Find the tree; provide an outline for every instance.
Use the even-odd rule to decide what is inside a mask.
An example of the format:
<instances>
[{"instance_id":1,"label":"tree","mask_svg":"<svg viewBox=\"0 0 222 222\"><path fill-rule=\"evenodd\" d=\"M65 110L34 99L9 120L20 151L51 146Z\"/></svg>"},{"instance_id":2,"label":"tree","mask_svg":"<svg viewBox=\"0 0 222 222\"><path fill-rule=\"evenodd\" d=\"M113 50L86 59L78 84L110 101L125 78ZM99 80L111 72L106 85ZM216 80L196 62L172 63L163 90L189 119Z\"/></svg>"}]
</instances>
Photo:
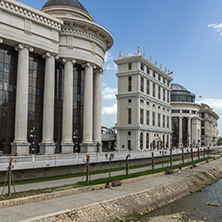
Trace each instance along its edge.
<instances>
[{"instance_id":1,"label":"tree","mask_svg":"<svg viewBox=\"0 0 222 222\"><path fill-rule=\"evenodd\" d=\"M218 145L222 145L222 137L219 137L218 140Z\"/></svg>"}]
</instances>

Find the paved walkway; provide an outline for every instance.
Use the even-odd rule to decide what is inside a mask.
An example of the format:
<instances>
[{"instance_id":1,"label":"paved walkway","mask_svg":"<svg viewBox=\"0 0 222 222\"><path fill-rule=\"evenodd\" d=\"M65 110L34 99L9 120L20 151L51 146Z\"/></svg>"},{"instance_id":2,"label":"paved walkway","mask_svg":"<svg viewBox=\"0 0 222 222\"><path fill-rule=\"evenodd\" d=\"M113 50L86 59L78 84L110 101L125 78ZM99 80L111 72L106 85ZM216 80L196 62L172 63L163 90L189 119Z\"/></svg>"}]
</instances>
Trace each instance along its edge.
<instances>
[{"instance_id":1,"label":"paved walkway","mask_svg":"<svg viewBox=\"0 0 222 222\"><path fill-rule=\"evenodd\" d=\"M56 180L44 182L35 183L20 185L16 185L16 192L20 192L24 191L41 189L55 187L73 184L77 183L80 181L86 180L85 179L85 177L73 177L75 178L70 178L66 179ZM151 166L149 166L147 167L138 168L134 169L130 169L130 173L142 172L143 171L151 170ZM110 175L107 173L103 173L101 174L91 175L91 180L93 180L102 178L106 178ZM123 170L121 171L112 172L110 176L125 175L125 170ZM162 168L162 164L159 164L155 166L156 170L158 168ZM173 165L176 165L181 163L181 161L177 161L173 162ZM0 187L0 194L2 194L3 187ZM163 164L163 167L169 166L169 163L165 164ZM189 162L192 160L190 159L186 159L185 162ZM7 193L7 188L5 188L4 193ZM197 158L198 157L193 158L196 160Z\"/></svg>"},{"instance_id":2,"label":"paved walkway","mask_svg":"<svg viewBox=\"0 0 222 222\"><path fill-rule=\"evenodd\" d=\"M29 222L29 218L38 217L42 215L51 214L58 212L58 211L69 210L86 205L111 199L119 197L138 192L167 183L172 182L190 175L189 170L183 170L181 174L173 173L175 174L165 176L163 175L147 179L133 183L124 185L124 186L107 189L72 195L56 199L23 205L0 209L0 217L2 222L12 222L25 220ZM222 162L221 158L206 164L201 165L194 169L194 174L200 171L204 171L214 167Z\"/></svg>"}]
</instances>

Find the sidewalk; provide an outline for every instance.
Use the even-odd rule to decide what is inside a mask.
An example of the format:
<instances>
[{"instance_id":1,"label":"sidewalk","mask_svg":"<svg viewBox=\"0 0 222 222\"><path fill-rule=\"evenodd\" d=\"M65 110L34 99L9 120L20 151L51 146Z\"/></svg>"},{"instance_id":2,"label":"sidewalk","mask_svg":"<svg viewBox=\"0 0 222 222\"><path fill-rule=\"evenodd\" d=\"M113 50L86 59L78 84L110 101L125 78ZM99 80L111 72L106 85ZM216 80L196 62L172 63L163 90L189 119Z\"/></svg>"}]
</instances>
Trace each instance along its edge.
<instances>
[{"instance_id":1,"label":"sidewalk","mask_svg":"<svg viewBox=\"0 0 222 222\"><path fill-rule=\"evenodd\" d=\"M154 177L133 183L124 185L120 187L113 187L109 189L104 189L96 191L67 196L61 198L23 205L0 209L0 215L1 221L6 222L10 222L21 221L30 218L37 217L48 214L53 214L60 211L64 211L71 210L75 208L90 204L107 200L131 194L154 187L158 186L175 181L181 179L190 175L189 169L183 170L181 174L175 173L171 175L163 176L165 175ZM221 163L222 163L221 159L217 159L206 164L201 165L194 169L194 174L200 171L211 169Z\"/></svg>"},{"instance_id":2,"label":"sidewalk","mask_svg":"<svg viewBox=\"0 0 222 222\"><path fill-rule=\"evenodd\" d=\"M48 188L61 186L73 184L77 183L80 181L84 181L86 178L82 176L83 177L77 177L65 179L51 181L34 183L27 184L21 185L16 185L16 192L19 192L33 190ZM147 166L149 167L145 167L134 169L130 169L130 174L144 171L151 170L151 166ZM92 181L93 180L102 178L106 178L109 176L108 172L106 173L105 173L93 175L90 176ZM125 170L121 170L123 171L119 171L113 172L112 171L111 176L125 175ZM155 169L162 168L162 165L163 164L155 165ZM177 161L173 162L173 165L176 165L181 163L181 161ZM0 194L2 193L3 187L0 187ZM188 159L184 161L186 162L190 162L192 160ZM170 165L170 163L169 163L163 165L165 167ZM4 193L7 193L7 186L4 191ZM193 159L195 160L198 158L196 157Z\"/></svg>"}]
</instances>

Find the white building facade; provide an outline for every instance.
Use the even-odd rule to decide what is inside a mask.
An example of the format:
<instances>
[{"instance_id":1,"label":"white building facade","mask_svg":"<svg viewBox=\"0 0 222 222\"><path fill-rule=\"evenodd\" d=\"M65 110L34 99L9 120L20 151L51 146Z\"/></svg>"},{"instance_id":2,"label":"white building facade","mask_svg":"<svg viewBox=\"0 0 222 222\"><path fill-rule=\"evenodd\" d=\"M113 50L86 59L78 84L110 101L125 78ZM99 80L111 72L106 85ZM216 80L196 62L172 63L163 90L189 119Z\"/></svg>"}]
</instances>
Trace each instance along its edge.
<instances>
[{"instance_id":1,"label":"white building facade","mask_svg":"<svg viewBox=\"0 0 222 222\"><path fill-rule=\"evenodd\" d=\"M201 126L201 145L206 146L212 146L217 145L218 135L219 132L217 128L218 124L217 122L219 118L218 114L215 113L212 108L210 108L207 104L203 104L202 102L200 110Z\"/></svg>"},{"instance_id":2,"label":"white building facade","mask_svg":"<svg viewBox=\"0 0 222 222\"><path fill-rule=\"evenodd\" d=\"M172 121L172 146L175 147L183 147L181 146L187 147L191 145L195 146L196 145L200 145L201 133L201 120L199 116L200 104L196 103L195 102L195 95L182 86L178 84L171 84L171 99L172 115L171 113Z\"/></svg>"},{"instance_id":3,"label":"white building facade","mask_svg":"<svg viewBox=\"0 0 222 222\"><path fill-rule=\"evenodd\" d=\"M170 147L171 123L170 116L171 112L170 99L170 84L173 79L169 74L162 70L162 64L160 68L149 60L145 56L141 55L139 48L136 54L125 56L120 55L118 59L114 61L118 67L118 73L116 74L118 78L118 90L117 99L118 105L116 130L117 128L117 149L122 150L130 150L134 149L138 150L155 149Z\"/></svg>"},{"instance_id":4,"label":"white building facade","mask_svg":"<svg viewBox=\"0 0 222 222\"><path fill-rule=\"evenodd\" d=\"M103 64L105 52L113 46L113 36L103 27L95 23L84 7L76 0L49 0L40 11L29 6L13 0L3 0L0 4L0 120L0 148L5 153L16 153L20 155L27 155L31 153L52 154L55 149L55 142L59 143L61 153L72 153L74 142L82 152L95 152L99 144L101 149L101 96Z\"/></svg>"}]
</instances>

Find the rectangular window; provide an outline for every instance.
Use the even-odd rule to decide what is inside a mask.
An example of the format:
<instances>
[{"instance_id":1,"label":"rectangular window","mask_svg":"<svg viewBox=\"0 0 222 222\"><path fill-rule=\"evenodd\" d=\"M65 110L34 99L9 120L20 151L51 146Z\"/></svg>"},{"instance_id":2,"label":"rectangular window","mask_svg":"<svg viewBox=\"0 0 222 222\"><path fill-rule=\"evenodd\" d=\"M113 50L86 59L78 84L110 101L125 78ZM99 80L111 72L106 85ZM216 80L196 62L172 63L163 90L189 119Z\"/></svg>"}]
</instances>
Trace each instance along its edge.
<instances>
[{"instance_id":1,"label":"rectangular window","mask_svg":"<svg viewBox=\"0 0 222 222\"><path fill-rule=\"evenodd\" d=\"M128 109L128 124L131 124L131 109Z\"/></svg>"},{"instance_id":2,"label":"rectangular window","mask_svg":"<svg viewBox=\"0 0 222 222\"><path fill-rule=\"evenodd\" d=\"M160 74L158 74L158 75L158 79L160 82L161 78Z\"/></svg>"},{"instance_id":3,"label":"rectangular window","mask_svg":"<svg viewBox=\"0 0 222 222\"><path fill-rule=\"evenodd\" d=\"M167 80L167 86L169 86L169 80Z\"/></svg>"},{"instance_id":4,"label":"rectangular window","mask_svg":"<svg viewBox=\"0 0 222 222\"><path fill-rule=\"evenodd\" d=\"M162 98L161 97L161 88L162 87L158 86L158 99Z\"/></svg>"},{"instance_id":5,"label":"rectangular window","mask_svg":"<svg viewBox=\"0 0 222 222\"><path fill-rule=\"evenodd\" d=\"M201 135L205 135L205 129L201 129Z\"/></svg>"},{"instance_id":6,"label":"rectangular window","mask_svg":"<svg viewBox=\"0 0 222 222\"><path fill-rule=\"evenodd\" d=\"M169 91L167 91L167 103L169 103L169 99L170 95L169 97Z\"/></svg>"},{"instance_id":7,"label":"rectangular window","mask_svg":"<svg viewBox=\"0 0 222 222\"><path fill-rule=\"evenodd\" d=\"M205 122L203 121L201 121L201 126L204 127L205 126Z\"/></svg>"},{"instance_id":8,"label":"rectangular window","mask_svg":"<svg viewBox=\"0 0 222 222\"><path fill-rule=\"evenodd\" d=\"M144 123L144 119L143 114L144 116L144 110L142 109L140 109L140 124L143 124Z\"/></svg>"},{"instance_id":9,"label":"rectangular window","mask_svg":"<svg viewBox=\"0 0 222 222\"><path fill-rule=\"evenodd\" d=\"M165 101L165 89L163 89L163 101Z\"/></svg>"},{"instance_id":10,"label":"rectangular window","mask_svg":"<svg viewBox=\"0 0 222 222\"><path fill-rule=\"evenodd\" d=\"M147 110L146 113L146 125L149 125L149 110Z\"/></svg>"},{"instance_id":11,"label":"rectangular window","mask_svg":"<svg viewBox=\"0 0 222 222\"><path fill-rule=\"evenodd\" d=\"M163 115L163 128L165 128L165 115Z\"/></svg>"},{"instance_id":12,"label":"rectangular window","mask_svg":"<svg viewBox=\"0 0 222 222\"><path fill-rule=\"evenodd\" d=\"M155 79L155 75L156 77L154 70L153 72L153 76Z\"/></svg>"},{"instance_id":13,"label":"rectangular window","mask_svg":"<svg viewBox=\"0 0 222 222\"><path fill-rule=\"evenodd\" d=\"M149 73L150 75L150 70L148 66L146 71L148 75Z\"/></svg>"},{"instance_id":14,"label":"rectangular window","mask_svg":"<svg viewBox=\"0 0 222 222\"><path fill-rule=\"evenodd\" d=\"M180 110L172 110L172 113L180 113Z\"/></svg>"},{"instance_id":15,"label":"rectangular window","mask_svg":"<svg viewBox=\"0 0 222 222\"><path fill-rule=\"evenodd\" d=\"M167 128L169 128L169 116L167 116Z\"/></svg>"},{"instance_id":16,"label":"rectangular window","mask_svg":"<svg viewBox=\"0 0 222 222\"><path fill-rule=\"evenodd\" d=\"M144 103L144 100L142 99L140 99L140 103Z\"/></svg>"},{"instance_id":17,"label":"rectangular window","mask_svg":"<svg viewBox=\"0 0 222 222\"><path fill-rule=\"evenodd\" d=\"M152 119L152 125L155 126L155 112L153 112Z\"/></svg>"},{"instance_id":18,"label":"rectangular window","mask_svg":"<svg viewBox=\"0 0 222 222\"><path fill-rule=\"evenodd\" d=\"M201 113L201 118L205 118L205 113Z\"/></svg>"},{"instance_id":19,"label":"rectangular window","mask_svg":"<svg viewBox=\"0 0 222 222\"><path fill-rule=\"evenodd\" d=\"M184 110L181 112L185 113L189 113L189 110Z\"/></svg>"},{"instance_id":20,"label":"rectangular window","mask_svg":"<svg viewBox=\"0 0 222 222\"><path fill-rule=\"evenodd\" d=\"M158 127L160 127L160 116L161 116L159 112L158 114Z\"/></svg>"},{"instance_id":21,"label":"rectangular window","mask_svg":"<svg viewBox=\"0 0 222 222\"><path fill-rule=\"evenodd\" d=\"M128 91L132 91L132 77L130 75L128 78Z\"/></svg>"},{"instance_id":22,"label":"rectangular window","mask_svg":"<svg viewBox=\"0 0 222 222\"><path fill-rule=\"evenodd\" d=\"M144 71L144 64L141 63L141 70Z\"/></svg>"},{"instance_id":23,"label":"rectangular window","mask_svg":"<svg viewBox=\"0 0 222 222\"><path fill-rule=\"evenodd\" d=\"M132 70L132 63L129 63L128 66L128 70Z\"/></svg>"},{"instance_id":24,"label":"rectangular window","mask_svg":"<svg viewBox=\"0 0 222 222\"><path fill-rule=\"evenodd\" d=\"M196 114L196 111L192 111L192 114Z\"/></svg>"},{"instance_id":25,"label":"rectangular window","mask_svg":"<svg viewBox=\"0 0 222 222\"><path fill-rule=\"evenodd\" d=\"M150 84L148 79L147 82L147 93L149 96L149 91L150 87L149 84Z\"/></svg>"},{"instance_id":26,"label":"rectangular window","mask_svg":"<svg viewBox=\"0 0 222 222\"><path fill-rule=\"evenodd\" d=\"M141 92L144 92L144 79L145 78L141 77L141 87L140 85L141 88Z\"/></svg>"},{"instance_id":27,"label":"rectangular window","mask_svg":"<svg viewBox=\"0 0 222 222\"><path fill-rule=\"evenodd\" d=\"M153 97L155 97L155 83L153 83Z\"/></svg>"},{"instance_id":28,"label":"rectangular window","mask_svg":"<svg viewBox=\"0 0 222 222\"><path fill-rule=\"evenodd\" d=\"M165 78L163 76L163 82L165 85Z\"/></svg>"}]
</instances>

